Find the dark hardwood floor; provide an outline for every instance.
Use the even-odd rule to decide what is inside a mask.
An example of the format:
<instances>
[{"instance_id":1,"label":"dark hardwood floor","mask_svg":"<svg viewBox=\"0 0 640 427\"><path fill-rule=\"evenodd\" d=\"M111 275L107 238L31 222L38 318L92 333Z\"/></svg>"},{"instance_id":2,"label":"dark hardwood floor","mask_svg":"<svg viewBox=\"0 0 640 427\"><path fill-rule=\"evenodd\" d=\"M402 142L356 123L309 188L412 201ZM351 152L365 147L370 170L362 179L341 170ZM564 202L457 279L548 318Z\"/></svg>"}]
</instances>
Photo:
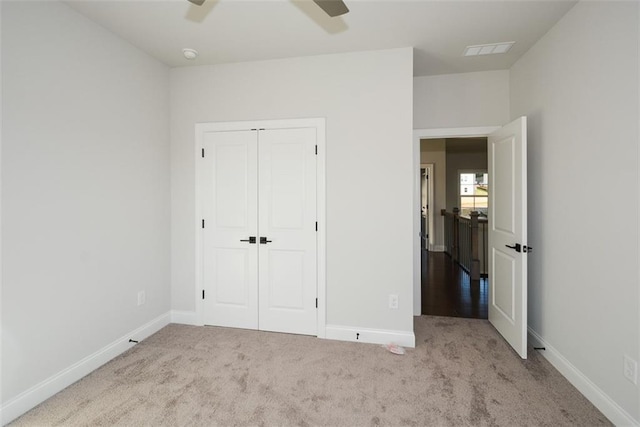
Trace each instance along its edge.
<instances>
[{"instance_id":1,"label":"dark hardwood floor","mask_svg":"<svg viewBox=\"0 0 640 427\"><path fill-rule=\"evenodd\" d=\"M443 316L488 319L488 278L483 278L478 282L472 283L469 274L458 265L445 253L429 251L422 249L422 314Z\"/></svg>"}]
</instances>

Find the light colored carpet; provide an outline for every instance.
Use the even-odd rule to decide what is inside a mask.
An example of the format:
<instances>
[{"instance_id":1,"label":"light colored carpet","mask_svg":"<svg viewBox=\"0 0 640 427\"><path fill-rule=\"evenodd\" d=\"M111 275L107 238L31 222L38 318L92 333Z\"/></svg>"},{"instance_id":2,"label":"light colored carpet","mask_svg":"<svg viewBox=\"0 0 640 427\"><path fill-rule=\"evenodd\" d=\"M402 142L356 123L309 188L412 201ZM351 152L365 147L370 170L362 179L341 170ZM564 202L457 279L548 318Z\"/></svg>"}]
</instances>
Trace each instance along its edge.
<instances>
[{"instance_id":1,"label":"light colored carpet","mask_svg":"<svg viewBox=\"0 0 640 427\"><path fill-rule=\"evenodd\" d=\"M487 321L425 316L415 319L417 347L403 356L394 355L377 345L331 341L310 337L223 328L170 325L16 420L13 426L84 425L171 426L175 425L354 426L384 425L433 426L497 425L502 426L612 425L538 353L530 348L528 360L522 361L508 346Z\"/></svg>"}]
</instances>

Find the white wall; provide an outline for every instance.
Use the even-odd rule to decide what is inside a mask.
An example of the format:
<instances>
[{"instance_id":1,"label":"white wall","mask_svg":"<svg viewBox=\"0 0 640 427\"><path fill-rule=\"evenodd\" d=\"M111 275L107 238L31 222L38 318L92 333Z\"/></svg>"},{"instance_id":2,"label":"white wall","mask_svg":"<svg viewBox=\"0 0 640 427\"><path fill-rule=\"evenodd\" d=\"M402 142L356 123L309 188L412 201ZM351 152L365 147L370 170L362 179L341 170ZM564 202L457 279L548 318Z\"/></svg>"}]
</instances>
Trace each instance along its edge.
<instances>
[{"instance_id":1,"label":"white wall","mask_svg":"<svg viewBox=\"0 0 640 427\"><path fill-rule=\"evenodd\" d=\"M413 213L412 130L412 48L211 66L171 69L172 135L172 301L174 310L195 311L194 246L194 124L198 122L317 117L327 117L326 173L327 187L327 324L412 332L412 217ZM388 296L391 292L399 295L400 309L388 310Z\"/></svg>"},{"instance_id":2,"label":"white wall","mask_svg":"<svg viewBox=\"0 0 640 427\"><path fill-rule=\"evenodd\" d=\"M2 6L0 3L0 358L2 357L2 346L3 342L2 323L2 275L3 277L2 268L2 175L3 177L2 168L2 98L2 37L3 33L2 28ZM2 390L2 384L4 384L4 378L2 374L2 360L0 359L0 407L2 406L2 402L4 402ZM2 415L0 415L0 423L2 423Z\"/></svg>"},{"instance_id":3,"label":"white wall","mask_svg":"<svg viewBox=\"0 0 640 427\"><path fill-rule=\"evenodd\" d=\"M639 130L638 4L634 2L580 2L511 68L511 118L528 115L529 131L529 244L535 248L529 259L529 326L547 345L546 355L556 360L557 364L608 417L620 425L630 424L630 416L640 421L640 400L638 388L623 377L623 354L640 361L639 334L638 169ZM606 403L607 396L616 403Z\"/></svg>"},{"instance_id":4,"label":"white wall","mask_svg":"<svg viewBox=\"0 0 640 427\"><path fill-rule=\"evenodd\" d=\"M59 2L2 2L2 255L2 392L3 404L169 310L170 220L169 163L169 73L167 68ZM137 291L146 290L146 304L137 308Z\"/></svg>"},{"instance_id":5,"label":"white wall","mask_svg":"<svg viewBox=\"0 0 640 427\"><path fill-rule=\"evenodd\" d=\"M434 229L429 232L433 233L432 242L434 251L442 251L444 247L444 218L441 214L441 209L446 209L446 172L447 168L446 157L446 139L428 139L420 141L420 163L434 163L433 175L434 191L433 197L434 205L431 209L431 215L433 215Z\"/></svg>"},{"instance_id":6,"label":"white wall","mask_svg":"<svg viewBox=\"0 0 640 427\"><path fill-rule=\"evenodd\" d=\"M3 349L2 306L2 279L3 275L2 264L2 184L2 125L2 83L2 37L3 32L2 27L2 12L3 8L0 3L0 408L4 400L3 399L2 361L1 360L3 352L2 347ZM2 423L2 415L0 415L0 423Z\"/></svg>"},{"instance_id":7,"label":"white wall","mask_svg":"<svg viewBox=\"0 0 640 427\"><path fill-rule=\"evenodd\" d=\"M419 77L414 78L414 129L448 128L505 125L509 119L509 70L500 71L491 71Z\"/></svg>"}]
</instances>

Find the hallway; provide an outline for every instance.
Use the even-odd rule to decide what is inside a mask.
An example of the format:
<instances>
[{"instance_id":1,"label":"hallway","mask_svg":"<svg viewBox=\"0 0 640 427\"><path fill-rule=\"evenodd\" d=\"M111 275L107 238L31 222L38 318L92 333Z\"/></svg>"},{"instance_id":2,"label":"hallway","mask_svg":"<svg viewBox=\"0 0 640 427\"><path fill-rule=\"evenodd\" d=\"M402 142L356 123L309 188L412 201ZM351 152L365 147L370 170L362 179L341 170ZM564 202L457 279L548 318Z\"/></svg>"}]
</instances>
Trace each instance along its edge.
<instances>
[{"instance_id":1,"label":"hallway","mask_svg":"<svg viewBox=\"0 0 640 427\"><path fill-rule=\"evenodd\" d=\"M421 284L422 288L422 315L430 315L484 319L488 319L488 278L482 278L479 283L472 283L468 274L445 253L422 250Z\"/></svg>"}]
</instances>

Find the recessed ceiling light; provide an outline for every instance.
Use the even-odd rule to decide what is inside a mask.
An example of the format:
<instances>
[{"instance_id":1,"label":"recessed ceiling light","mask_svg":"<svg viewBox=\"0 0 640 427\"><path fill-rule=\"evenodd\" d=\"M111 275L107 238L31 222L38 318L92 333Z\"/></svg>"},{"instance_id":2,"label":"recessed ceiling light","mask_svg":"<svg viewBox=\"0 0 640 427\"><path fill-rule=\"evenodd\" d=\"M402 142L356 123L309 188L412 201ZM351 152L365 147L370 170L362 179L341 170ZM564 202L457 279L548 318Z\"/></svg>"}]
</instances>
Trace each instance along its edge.
<instances>
[{"instance_id":1,"label":"recessed ceiling light","mask_svg":"<svg viewBox=\"0 0 640 427\"><path fill-rule=\"evenodd\" d=\"M489 44L481 45L466 46L463 56L476 56L481 55L500 54L508 52L515 42L502 42L498 43Z\"/></svg>"},{"instance_id":2,"label":"recessed ceiling light","mask_svg":"<svg viewBox=\"0 0 640 427\"><path fill-rule=\"evenodd\" d=\"M188 60L193 60L197 58L198 57L198 53L195 49L185 48L182 50L184 57Z\"/></svg>"}]
</instances>

